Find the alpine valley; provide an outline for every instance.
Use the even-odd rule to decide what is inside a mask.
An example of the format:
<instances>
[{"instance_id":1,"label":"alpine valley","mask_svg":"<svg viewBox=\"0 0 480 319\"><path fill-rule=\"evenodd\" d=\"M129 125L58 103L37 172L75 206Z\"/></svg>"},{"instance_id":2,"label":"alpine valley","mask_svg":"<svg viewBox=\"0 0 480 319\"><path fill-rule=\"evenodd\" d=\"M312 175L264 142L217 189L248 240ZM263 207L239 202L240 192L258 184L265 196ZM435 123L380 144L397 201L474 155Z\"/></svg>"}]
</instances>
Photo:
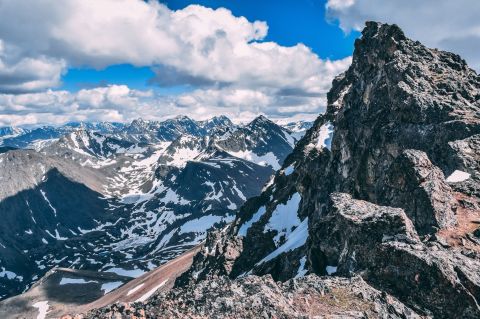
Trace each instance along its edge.
<instances>
[{"instance_id":1,"label":"alpine valley","mask_svg":"<svg viewBox=\"0 0 480 319\"><path fill-rule=\"evenodd\" d=\"M241 127L222 117L199 123L183 116L164 122L135 121L128 125L105 123L69 125L56 129L40 128L36 130L4 129L4 149L0 159L0 210L2 218L0 243L2 298L0 313L1 318L33 318L40 313L45 318L342 318L480 318L480 76L457 54L429 48L407 37L397 25L368 22L356 42L351 66L335 78L329 92L327 109L312 124L292 123L282 128L262 116Z\"/></svg>"},{"instance_id":2,"label":"alpine valley","mask_svg":"<svg viewBox=\"0 0 480 319\"><path fill-rule=\"evenodd\" d=\"M129 124L111 123L70 123L60 127L43 127L32 129L2 128L2 152L0 156L0 209L2 220L0 228L0 299L24 292L48 271L55 267L60 267L111 272L126 276L135 277L160 265L202 242L208 229L222 227L234 219L236 211L247 199L260 194L264 185L292 151L300 132L294 132L280 126L261 116L246 125L235 125L225 116L199 122L184 116L161 122L136 120Z\"/></svg>"}]
</instances>

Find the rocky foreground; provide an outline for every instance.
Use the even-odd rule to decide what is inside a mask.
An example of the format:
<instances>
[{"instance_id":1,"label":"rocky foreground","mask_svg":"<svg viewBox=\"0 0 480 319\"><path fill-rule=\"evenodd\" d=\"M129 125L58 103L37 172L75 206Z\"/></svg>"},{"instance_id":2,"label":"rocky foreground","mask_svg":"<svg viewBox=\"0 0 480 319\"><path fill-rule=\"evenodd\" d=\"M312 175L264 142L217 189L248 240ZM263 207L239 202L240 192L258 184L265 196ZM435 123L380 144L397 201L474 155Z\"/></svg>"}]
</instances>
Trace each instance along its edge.
<instances>
[{"instance_id":1,"label":"rocky foreground","mask_svg":"<svg viewBox=\"0 0 480 319\"><path fill-rule=\"evenodd\" d=\"M261 277L251 276L234 280L223 277L213 280L200 282L196 285L174 289L167 293L155 296L146 304L115 304L110 307L98 310L88 318L195 318L307 318L316 317L339 318L374 318L379 317L388 318L420 318L412 310L405 306L393 297L379 291L366 284L360 277L346 278L335 277L323 278L311 275L282 283L274 281L270 275Z\"/></svg>"},{"instance_id":2,"label":"rocky foreground","mask_svg":"<svg viewBox=\"0 0 480 319\"><path fill-rule=\"evenodd\" d=\"M328 111L319 117L260 196L246 202L232 226L209 235L203 250L195 257L192 267L176 281L176 287L169 292L155 295L144 303L111 306L86 314L83 318L309 318L313 317L328 318L480 318L480 78L458 55L429 48L407 38L397 26L369 22L356 44L351 67L335 79L328 95Z\"/></svg>"}]
</instances>

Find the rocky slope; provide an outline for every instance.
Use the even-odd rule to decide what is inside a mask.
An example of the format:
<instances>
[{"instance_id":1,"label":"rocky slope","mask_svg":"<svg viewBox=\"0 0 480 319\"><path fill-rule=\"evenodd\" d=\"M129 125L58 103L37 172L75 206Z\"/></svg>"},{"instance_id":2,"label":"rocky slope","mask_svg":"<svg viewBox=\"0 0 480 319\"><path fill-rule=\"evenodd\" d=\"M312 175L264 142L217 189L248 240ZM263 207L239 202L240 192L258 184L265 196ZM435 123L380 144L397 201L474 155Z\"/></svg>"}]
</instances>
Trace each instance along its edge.
<instances>
[{"instance_id":1,"label":"rocky slope","mask_svg":"<svg viewBox=\"0 0 480 319\"><path fill-rule=\"evenodd\" d=\"M421 318L414 311L405 306L396 299L369 286L359 276L349 279L336 277L328 278L322 278L312 275L296 279L291 279L284 283L274 281L271 276L267 275L262 277L252 276L234 280L223 277L208 281L203 281L194 286L190 286L182 289L176 288L166 293L158 294L149 300L147 304L136 303L132 304L120 303L108 307L93 311L86 316L80 315L76 317L80 319L87 318Z\"/></svg>"},{"instance_id":2,"label":"rocky slope","mask_svg":"<svg viewBox=\"0 0 480 319\"><path fill-rule=\"evenodd\" d=\"M131 278L114 274L64 268L56 268L46 273L44 277L39 280L24 294L7 299L0 302L0 317L3 319L32 318L37 318L40 312L45 311L47 318L59 318L68 311L75 310L81 311L83 306L88 304L102 297L131 279Z\"/></svg>"},{"instance_id":3,"label":"rocky slope","mask_svg":"<svg viewBox=\"0 0 480 319\"><path fill-rule=\"evenodd\" d=\"M198 252L198 248L190 251L135 279L110 272L99 272L66 268L55 268L49 271L40 279L25 293L0 301L0 317L4 319L35 318L43 311L48 319L53 318L57 319L68 313L83 312L112 304L116 302L132 302L145 300L155 292L168 291L173 287L176 277L187 269L191 264L194 254Z\"/></svg>"},{"instance_id":4,"label":"rocky slope","mask_svg":"<svg viewBox=\"0 0 480 319\"><path fill-rule=\"evenodd\" d=\"M101 226L111 224L126 215L124 210L115 208L115 200L105 198L101 192L107 177L96 171L58 157L43 155L32 150L16 150L0 154L0 178L2 182L0 190L0 210L2 221L0 228L0 298L21 292L52 267L56 265L68 266L78 264L79 267L88 260L100 260L96 250L106 238L99 235ZM104 260L110 260L103 255Z\"/></svg>"},{"instance_id":5,"label":"rocky slope","mask_svg":"<svg viewBox=\"0 0 480 319\"><path fill-rule=\"evenodd\" d=\"M480 221L479 175L480 167L480 77L457 55L428 48L406 37L397 26L369 22L356 43L351 67L335 79L328 95L328 108L326 114L320 116L284 163L272 182L259 197L247 201L231 226L223 231L210 234L203 251L196 256L192 268L177 281L178 286L188 287L205 279L213 280L220 276L240 278L250 274L271 275L273 279L283 281L307 273L347 277L360 276L370 285L395 297L419 314L424 316L475 318L479 316L480 289L478 225Z\"/></svg>"}]
</instances>

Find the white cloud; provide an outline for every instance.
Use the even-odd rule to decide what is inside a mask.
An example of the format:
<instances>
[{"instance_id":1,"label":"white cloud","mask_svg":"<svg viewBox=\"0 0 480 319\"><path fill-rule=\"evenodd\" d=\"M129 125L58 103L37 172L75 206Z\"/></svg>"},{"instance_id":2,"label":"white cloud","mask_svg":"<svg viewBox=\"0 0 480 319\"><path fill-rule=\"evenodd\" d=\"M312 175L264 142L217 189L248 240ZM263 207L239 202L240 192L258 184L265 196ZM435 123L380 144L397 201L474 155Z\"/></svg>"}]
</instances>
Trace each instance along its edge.
<instances>
[{"instance_id":1,"label":"white cloud","mask_svg":"<svg viewBox=\"0 0 480 319\"><path fill-rule=\"evenodd\" d=\"M20 94L0 94L0 126L9 126L51 124L60 124L71 121L116 121L125 122L140 117L153 120L161 120L178 115L187 115L199 120L206 119L216 115L226 115L236 122L244 122L252 119L260 114L264 114L273 119L312 119L325 109L326 101L325 93L312 96L290 95L279 95L275 89L252 89L231 87L208 89L199 89L176 96L163 96L155 94L151 91L141 91L131 89L124 85L109 85L111 86L88 89L84 89L74 93L63 91L48 90L44 92Z\"/></svg>"},{"instance_id":2,"label":"white cloud","mask_svg":"<svg viewBox=\"0 0 480 319\"><path fill-rule=\"evenodd\" d=\"M323 73L331 62L321 60L307 47L301 44L290 47L284 47L272 42L257 42L267 35L268 27L265 22L257 21L251 22L243 17L235 17L229 10L222 8L216 10L197 5L191 5L181 10L173 11L155 1L146 2L139 0L69 0L65 1L45 0L34 1L4 0L0 8L0 39L18 56L36 59L47 57L56 61L66 61L69 66L87 66L99 68L121 63L128 63L138 66L157 66L158 82L167 86L166 79L173 81L180 79L196 84L195 78L208 83L236 84L252 87L294 87L310 92L317 92L323 81ZM53 84L58 82L58 74L43 74L42 79L50 78Z\"/></svg>"},{"instance_id":3,"label":"white cloud","mask_svg":"<svg viewBox=\"0 0 480 319\"><path fill-rule=\"evenodd\" d=\"M478 17L480 12L480 1L474 0L428 0L416 1L394 0L385 1L381 0L329 0L327 4L327 17L338 20L342 29L347 32L351 30L361 30L364 26L365 21L370 20L389 23L396 23L405 31L406 35L427 45L454 52L461 55L473 68L480 70L480 21Z\"/></svg>"},{"instance_id":4,"label":"white cloud","mask_svg":"<svg viewBox=\"0 0 480 319\"><path fill-rule=\"evenodd\" d=\"M234 16L228 9L212 9L196 5L173 11L156 1L126 0L39 0L35 1L17 0L2 0L0 7L0 94L0 113L5 115L0 121L7 124L10 114L12 123L55 122L78 119L99 119L112 116L111 120L127 120L140 116L154 118L181 113L204 118L212 114L227 114L236 118L247 118L260 113L275 116L290 116L296 112L312 114L321 112L325 105L325 95L334 76L346 69L350 63L350 58L336 61L322 60L302 43L287 48L272 42L262 42L268 31L267 23ZM152 82L163 86L189 84L195 90L179 96L154 97L151 92L134 91L125 86L116 85L70 93L63 91L41 91L58 85L62 74L68 67L81 66L100 68L121 63L152 67L156 74ZM38 117L17 117L38 112ZM38 92L30 94L17 93Z\"/></svg>"},{"instance_id":5,"label":"white cloud","mask_svg":"<svg viewBox=\"0 0 480 319\"><path fill-rule=\"evenodd\" d=\"M124 121L139 117L144 111L147 119L155 112L155 101L151 101L152 93L148 91L139 91L130 89L123 85L114 85L105 87L81 90L75 94L67 91L55 91L49 90L44 92L23 94L0 94L0 125L12 125L59 124L71 121Z\"/></svg>"},{"instance_id":6,"label":"white cloud","mask_svg":"<svg viewBox=\"0 0 480 319\"><path fill-rule=\"evenodd\" d=\"M65 61L44 57L46 56L30 57L25 57L19 56L8 46L0 39L0 92L7 92L18 93L42 90L48 88L56 86L60 83L60 77L66 66Z\"/></svg>"}]
</instances>

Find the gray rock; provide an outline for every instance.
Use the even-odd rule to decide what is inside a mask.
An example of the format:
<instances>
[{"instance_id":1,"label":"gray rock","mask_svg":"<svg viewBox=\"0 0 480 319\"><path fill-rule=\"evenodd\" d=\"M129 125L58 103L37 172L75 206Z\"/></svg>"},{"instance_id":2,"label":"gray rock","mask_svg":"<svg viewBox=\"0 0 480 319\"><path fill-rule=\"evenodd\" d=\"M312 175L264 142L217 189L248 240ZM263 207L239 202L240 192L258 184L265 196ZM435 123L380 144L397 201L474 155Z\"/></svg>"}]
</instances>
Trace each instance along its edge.
<instances>
[{"instance_id":1,"label":"gray rock","mask_svg":"<svg viewBox=\"0 0 480 319\"><path fill-rule=\"evenodd\" d=\"M383 203L396 207L402 207L413 222L418 232L422 234L434 232L436 229L450 227L456 224L455 208L456 202L453 196L451 188L446 182L442 171L431 163L425 152L414 150L405 150L393 162L386 175L386 180L379 197L379 202Z\"/></svg>"}]
</instances>

